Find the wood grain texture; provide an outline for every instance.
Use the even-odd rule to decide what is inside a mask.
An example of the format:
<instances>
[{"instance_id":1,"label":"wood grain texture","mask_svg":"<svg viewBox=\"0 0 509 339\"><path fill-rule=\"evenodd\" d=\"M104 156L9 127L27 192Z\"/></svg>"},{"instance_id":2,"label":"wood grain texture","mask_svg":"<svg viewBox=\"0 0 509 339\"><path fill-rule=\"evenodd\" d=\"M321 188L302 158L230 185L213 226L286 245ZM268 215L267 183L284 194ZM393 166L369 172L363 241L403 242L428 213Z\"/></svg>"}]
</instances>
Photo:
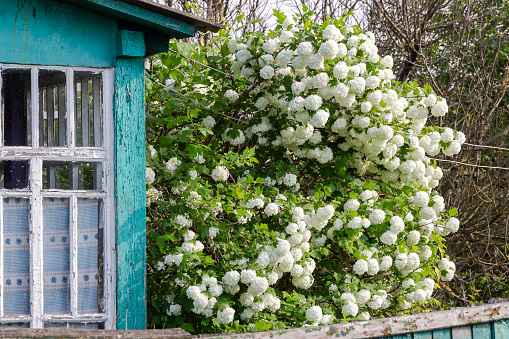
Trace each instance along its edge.
<instances>
[{"instance_id":1,"label":"wood grain texture","mask_svg":"<svg viewBox=\"0 0 509 339\"><path fill-rule=\"evenodd\" d=\"M452 328L452 339L472 339L472 330L471 326L462 326L464 327L460 327Z\"/></svg>"},{"instance_id":2,"label":"wood grain texture","mask_svg":"<svg viewBox=\"0 0 509 339\"><path fill-rule=\"evenodd\" d=\"M144 33L139 31L119 30L117 36L117 51L119 57L144 57L146 48L145 47L145 40Z\"/></svg>"},{"instance_id":3,"label":"wood grain texture","mask_svg":"<svg viewBox=\"0 0 509 339\"><path fill-rule=\"evenodd\" d=\"M146 282L145 277L146 255L146 219L145 146L144 58L119 58L115 72L114 118L115 134L115 161L116 233L117 259L117 329L144 329L146 325Z\"/></svg>"},{"instance_id":4,"label":"wood grain texture","mask_svg":"<svg viewBox=\"0 0 509 339\"><path fill-rule=\"evenodd\" d=\"M166 16L161 14L120 1L116 0L60 0L70 3L78 5L112 18L140 26L145 30L158 32L175 38L185 38L194 36L196 32L195 26Z\"/></svg>"},{"instance_id":5,"label":"wood grain texture","mask_svg":"<svg viewBox=\"0 0 509 339\"><path fill-rule=\"evenodd\" d=\"M484 323L482 324L477 324L472 326L472 337L475 338L491 338L491 323Z\"/></svg>"},{"instance_id":6,"label":"wood grain texture","mask_svg":"<svg viewBox=\"0 0 509 339\"><path fill-rule=\"evenodd\" d=\"M10 329L0 329L0 338L99 338L104 339L137 338L141 339L148 338L188 339L193 338L194 337L184 330L178 329L154 330L146 330L142 331L138 330L119 331L107 330L77 330L61 328L35 329L22 328Z\"/></svg>"},{"instance_id":7,"label":"wood grain texture","mask_svg":"<svg viewBox=\"0 0 509 339\"><path fill-rule=\"evenodd\" d=\"M45 65L79 66L98 67L113 67L116 61L116 47L115 43L117 28L117 21L100 15L81 8L53 0L32 0L28 1L10 0L2 0L0 14L0 62L7 63Z\"/></svg>"},{"instance_id":8,"label":"wood grain texture","mask_svg":"<svg viewBox=\"0 0 509 339\"><path fill-rule=\"evenodd\" d=\"M451 330L450 328L446 328L444 329L434 330L433 333L433 339L452 339L452 335Z\"/></svg>"},{"instance_id":9,"label":"wood grain texture","mask_svg":"<svg viewBox=\"0 0 509 339\"><path fill-rule=\"evenodd\" d=\"M506 320L495 321L493 324L493 334L492 338L495 339L505 339L509 338L509 319L504 319Z\"/></svg>"},{"instance_id":10,"label":"wood grain texture","mask_svg":"<svg viewBox=\"0 0 509 339\"><path fill-rule=\"evenodd\" d=\"M509 303L500 303L471 307L457 308L446 311L439 311L387 318L372 319L367 321L358 321L347 323L335 324L327 326L295 328L285 330L231 334L223 334L201 335L200 337L223 339L234 338L251 338L256 339L277 337L281 339L316 338L338 337L343 338L367 338L388 337L414 333L414 338L423 339L452 339L451 327L474 326L473 338L491 339L490 322L509 318ZM499 325L499 333L504 333L507 323ZM478 323L487 323L479 326ZM432 331L433 335L428 334Z\"/></svg>"}]
</instances>

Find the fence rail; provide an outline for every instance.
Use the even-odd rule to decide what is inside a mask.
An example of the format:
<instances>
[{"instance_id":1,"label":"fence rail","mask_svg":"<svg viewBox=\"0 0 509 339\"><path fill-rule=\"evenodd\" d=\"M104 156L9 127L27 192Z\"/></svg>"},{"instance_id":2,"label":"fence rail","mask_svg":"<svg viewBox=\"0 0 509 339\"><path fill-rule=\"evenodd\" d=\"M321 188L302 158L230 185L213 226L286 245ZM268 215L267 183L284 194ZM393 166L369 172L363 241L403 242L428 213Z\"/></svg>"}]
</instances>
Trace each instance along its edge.
<instances>
[{"instance_id":1,"label":"fence rail","mask_svg":"<svg viewBox=\"0 0 509 339\"><path fill-rule=\"evenodd\" d=\"M265 339L269 338L290 339L355 338L427 339L509 339L509 301L504 303L486 304L470 307L455 308L445 311L438 311L386 318L379 318L366 321L360 321L322 326L314 326L259 332L208 334L192 335L180 329L164 330L124 331L58 329L42 329L38 330L26 329L0 329L0 338L63 338L156 338L189 339L205 338L210 339Z\"/></svg>"}]
</instances>

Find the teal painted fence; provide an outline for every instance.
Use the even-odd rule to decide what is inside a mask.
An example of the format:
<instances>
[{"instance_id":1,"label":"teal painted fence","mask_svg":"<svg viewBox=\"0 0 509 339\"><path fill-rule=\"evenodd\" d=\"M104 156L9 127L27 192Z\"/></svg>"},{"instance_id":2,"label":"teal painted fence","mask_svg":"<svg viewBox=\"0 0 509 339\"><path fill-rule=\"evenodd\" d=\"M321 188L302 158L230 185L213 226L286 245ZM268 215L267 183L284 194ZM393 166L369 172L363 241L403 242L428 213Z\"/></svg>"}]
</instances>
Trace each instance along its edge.
<instances>
[{"instance_id":1,"label":"teal painted fence","mask_svg":"<svg viewBox=\"0 0 509 339\"><path fill-rule=\"evenodd\" d=\"M56 1L48 0L1 0L0 13L0 63L7 63L95 67L113 67L116 62L117 51L116 47L117 21L81 8Z\"/></svg>"},{"instance_id":2,"label":"teal painted fence","mask_svg":"<svg viewBox=\"0 0 509 339\"><path fill-rule=\"evenodd\" d=\"M144 82L144 59L140 57L132 58L119 58L115 71L114 119L115 127L115 150L116 214L117 264L117 329L144 329L146 325L146 289L145 272L146 260L145 251L146 247L145 148L145 122L144 101L145 97Z\"/></svg>"},{"instance_id":3,"label":"teal painted fence","mask_svg":"<svg viewBox=\"0 0 509 339\"><path fill-rule=\"evenodd\" d=\"M379 337L380 338L405 339L509 339L509 319L507 320L503 320L479 324L435 330L395 336Z\"/></svg>"}]
</instances>

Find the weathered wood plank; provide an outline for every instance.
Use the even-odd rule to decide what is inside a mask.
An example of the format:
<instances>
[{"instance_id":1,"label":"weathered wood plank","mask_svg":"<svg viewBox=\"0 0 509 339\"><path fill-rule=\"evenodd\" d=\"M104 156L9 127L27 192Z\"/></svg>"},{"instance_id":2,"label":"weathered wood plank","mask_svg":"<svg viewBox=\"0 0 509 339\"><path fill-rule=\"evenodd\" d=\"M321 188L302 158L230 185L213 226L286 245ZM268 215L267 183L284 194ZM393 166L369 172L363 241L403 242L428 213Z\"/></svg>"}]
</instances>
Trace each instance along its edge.
<instances>
[{"instance_id":1,"label":"weathered wood plank","mask_svg":"<svg viewBox=\"0 0 509 339\"><path fill-rule=\"evenodd\" d=\"M493 322L493 339L505 339L509 338L509 319L504 319L506 320L501 320Z\"/></svg>"},{"instance_id":2,"label":"weathered wood plank","mask_svg":"<svg viewBox=\"0 0 509 339\"><path fill-rule=\"evenodd\" d=\"M452 339L451 329L449 328L443 328L445 329L434 330L433 333L433 339Z\"/></svg>"},{"instance_id":3,"label":"weathered wood plank","mask_svg":"<svg viewBox=\"0 0 509 339\"><path fill-rule=\"evenodd\" d=\"M472 332L473 338L491 338L491 324L489 323L484 323L480 324L474 325L472 327Z\"/></svg>"},{"instance_id":4,"label":"weathered wood plank","mask_svg":"<svg viewBox=\"0 0 509 339\"><path fill-rule=\"evenodd\" d=\"M509 319L509 303L488 304L474 307L457 308L446 311L438 311L427 313L421 313L397 317L373 319L366 321L357 321L326 326L297 328L277 331L256 332L237 334L210 335L205 337L212 338L250 338L257 339L275 337L283 339L312 338L325 338L330 335L345 338L367 338L386 337L414 333L414 338L430 338L427 331L433 331L432 339L452 338L450 328L489 322L496 320ZM472 338L490 338L490 323L475 327ZM487 325L488 332L484 331ZM499 328L505 328L501 324Z\"/></svg>"},{"instance_id":5,"label":"weathered wood plank","mask_svg":"<svg viewBox=\"0 0 509 339\"><path fill-rule=\"evenodd\" d=\"M117 256L117 329L142 329L146 327L146 283L145 276L146 258L145 254L146 242L146 220L145 151L145 123L144 58L119 58L115 72L115 87L117 91L114 98L115 154L115 166L116 226Z\"/></svg>"},{"instance_id":6,"label":"weathered wood plank","mask_svg":"<svg viewBox=\"0 0 509 339\"><path fill-rule=\"evenodd\" d=\"M145 36L143 32L135 31L123 30L119 30L117 36L117 51L119 57L144 57L146 48L145 45Z\"/></svg>"},{"instance_id":7,"label":"weathered wood plank","mask_svg":"<svg viewBox=\"0 0 509 339\"><path fill-rule=\"evenodd\" d=\"M416 332L418 333L413 333L413 339L432 339L432 332Z\"/></svg>"},{"instance_id":8,"label":"weathered wood plank","mask_svg":"<svg viewBox=\"0 0 509 339\"><path fill-rule=\"evenodd\" d=\"M452 328L452 339L472 339L472 328L469 326L462 326L464 327L460 327Z\"/></svg>"},{"instance_id":9,"label":"weathered wood plank","mask_svg":"<svg viewBox=\"0 0 509 339\"><path fill-rule=\"evenodd\" d=\"M147 28L152 31L158 32L176 38L185 38L194 36L196 32L196 28L192 25L139 7L128 4L128 3L116 0L63 0L63 1L79 5L112 17L125 21L129 21Z\"/></svg>"},{"instance_id":10,"label":"weathered wood plank","mask_svg":"<svg viewBox=\"0 0 509 339\"><path fill-rule=\"evenodd\" d=\"M412 335L410 334L406 334L404 335L397 335L392 337L392 339L412 339Z\"/></svg>"},{"instance_id":11,"label":"weathered wood plank","mask_svg":"<svg viewBox=\"0 0 509 339\"><path fill-rule=\"evenodd\" d=\"M142 339L147 338L189 339L194 337L184 330L178 329L154 330L147 330L143 331L135 330L124 331L102 330L80 330L61 328L35 329L21 328L12 329L10 328L5 329L0 328L0 337L3 338L84 338L118 339L123 338L138 338Z\"/></svg>"},{"instance_id":12,"label":"weathered wood plank","mask_svg":"<svg viewBox=\"0 0 509 339\"><path fill-rule=\"evenodd\" d=\"M0 60L4 63L13 63L29 65L55 65L95 67L114 67L116 59L116 51L115 40L118 24L116 20L92 12L88 10L57 1L37 0L23 1L3 0L0 15L0 29L3 33L0 37Z\"/></svg>"}]
</instances>

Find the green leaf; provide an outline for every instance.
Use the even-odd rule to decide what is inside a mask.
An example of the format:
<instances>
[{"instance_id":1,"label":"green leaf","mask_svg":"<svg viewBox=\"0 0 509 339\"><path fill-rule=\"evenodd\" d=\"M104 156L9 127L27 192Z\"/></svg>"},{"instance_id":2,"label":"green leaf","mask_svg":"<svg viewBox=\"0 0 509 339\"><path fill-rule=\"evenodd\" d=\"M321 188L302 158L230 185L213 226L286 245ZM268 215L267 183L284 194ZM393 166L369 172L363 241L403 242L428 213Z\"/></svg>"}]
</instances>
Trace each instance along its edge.
<instances>
[{"instance_id":1,"label":"green leaf","mask_svg":"<svg viewBox=\"0 0 509 339\"><path fill-rule=\"evenodd\" d=\"M214 265L215 261L213 260L211 256L206 256L205 259L205 264L209 266Z\"/></svg>"},{"instance_id":2,"label":"green leaf","mask_svg":"<svg viewBox=\"0 0 509 339\"><path fill-rule=\"evenodd\" d=\"M259 321L255 323L255 331L263 331L270 330L273 324L262 321Z\"/></svg>"},{"instance_id":3,"label":"green leaf","mask_svg":"<svg viewBox=\"0 0 509 339\"><path fill-rule=\"evenodd\" d=\"M357 198L359 194L355 192L351 191L349 195L350 199L357 199Z\"/></svg>"},{"instance_id":4,"label":"green leaf","mask_svg":"<svg viewBox=\"0 0 509 339\"><path fill-rule=\"evenodd\" d=\"M450 216L452 217L458 214L458 212L456 208L452 208L448 210L449 217Z\"/></svg>"},{"instance_id":5,"label":"green leaf","mask_svg":"<svg viewBox=\"0 0 509 339\"><path fill-rule=\"evenodd\" d=\"M194 333L194 328L192 324L190 323L185 323L181 325L180 328L188 332Z\"/></svg>"}]
</instances>

